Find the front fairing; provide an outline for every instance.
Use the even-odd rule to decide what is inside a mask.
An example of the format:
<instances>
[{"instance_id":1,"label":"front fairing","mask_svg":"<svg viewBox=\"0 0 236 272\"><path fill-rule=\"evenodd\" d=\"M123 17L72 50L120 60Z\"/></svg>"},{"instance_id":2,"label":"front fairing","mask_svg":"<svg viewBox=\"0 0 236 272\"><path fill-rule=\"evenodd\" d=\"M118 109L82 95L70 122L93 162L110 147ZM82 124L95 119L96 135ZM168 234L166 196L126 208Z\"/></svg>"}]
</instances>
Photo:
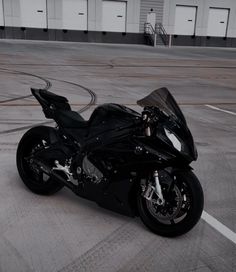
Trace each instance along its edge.
<instances>
[{"instance_id":1,"label":"front fairing","mask_svg":"<svg viewBox=\"0 0 236 272\"><path fill-rule=\"evenodd\" d=\"M195 144L191 133L189 129L186 125L179 121L170 117L166 117L161 120L159 120L159 122L153 132L154 132L153 138L154 136L164 143L169 146L173 153L177 158L181 156L184 159L189 162L196 160L198 156Z\"/></svg>"},{"instance_id":2,"label":"front fairing","mask_svg":"<svg viewBox=\"0 0 236 272\"><path fill-rule=\"evenodd\" d=\"M167 88L161 88L154 91L150 94L137 102L137 104L141 106L142 107L155 107L159 109L161 111L167 116L175 118L177 120L185 125L186 125L186 121L184 116L182 112L174 98L168 90Z\"/></svg>"},{"instance_id":3,"label":"front fairing","mask_svg":"<svg viewBox=\"0 0 236 272\"><path fill-rule=\"evenodd\" d=\"M158 117L157 121L152 124L152 141L156 141L160 146L160 143L167 148L169 153L172 153L173 156L177 158L180 157L189 162L197 159L197 152L192 135L188 127L184 116L176 101L170 93L166 88L162 88L153 92L149 95L136 103L141 106L147 108L158 109Z\"/></svg>"}]
</instances>

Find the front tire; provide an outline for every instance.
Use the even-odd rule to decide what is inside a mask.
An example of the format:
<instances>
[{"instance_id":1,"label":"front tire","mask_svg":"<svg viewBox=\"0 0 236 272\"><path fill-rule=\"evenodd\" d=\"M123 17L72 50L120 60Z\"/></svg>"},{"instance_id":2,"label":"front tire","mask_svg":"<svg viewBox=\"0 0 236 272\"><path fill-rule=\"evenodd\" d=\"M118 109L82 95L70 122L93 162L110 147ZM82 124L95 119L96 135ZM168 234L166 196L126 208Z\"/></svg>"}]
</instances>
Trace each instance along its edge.
<instances>
[{"instance_id":1,"label":"front tire","mask_svg":"<svg viewBox=\"0 0 236 272\"><path fill-rule=\"evenodd\" d=\"M196 225L200 218L203 210L204 200L203 191L199 181L192 171L179 171L174 174L176 179L174 185L168 193L163 191L164 198L166 199L165 204L162 206L156 204L155 199L158 196L155 195L152 200L147 200L143 195L141 187L138 191L137 198L137 204L140 217L144 224L153 232L159 235L167 237L175 237L186 233L192 229ZM165 188L165 184L161 184L162 188Z\"/></svg>"},{"instance_id":2,"label":"front tire","mask_svg":"<svg viewBox=\"0 0 236 272\"><path fill-rule=\"evenodd\" d=\"M45 195L51 195L57 192L64 187L63 186L48 176L38 169L34 169L31 164L26 158L33 154L31 152L37 152L37 149L44 148L44 145L50 145L50 132L54 128L43 126L39 126L31 129L24 134L18 146L16 159L18 171L21 178L23 182L29 190L36 194Z\"/></svg>"}]
</instances>

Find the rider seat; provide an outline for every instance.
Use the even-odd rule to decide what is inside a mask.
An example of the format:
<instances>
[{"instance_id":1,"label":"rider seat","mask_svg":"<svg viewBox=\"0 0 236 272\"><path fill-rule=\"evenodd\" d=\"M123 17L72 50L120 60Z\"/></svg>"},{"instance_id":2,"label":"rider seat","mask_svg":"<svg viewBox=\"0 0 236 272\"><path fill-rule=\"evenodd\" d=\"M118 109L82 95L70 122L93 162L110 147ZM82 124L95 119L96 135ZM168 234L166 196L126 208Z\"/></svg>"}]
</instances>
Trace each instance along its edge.
<instances>
[{"instance_id":1,"label":"rider seat","mask_svg":"<svg viewBox=\"0 0 236 272\"><path fill-rule=\"evenodd\" d=\"M31 88L32 93L36 98L42 106L45 114L46 118L53 119L57 122L63 127L68 128L82 128L87 127L88 123L88 122L84 120L82 116L77 112L76 111L72 111L67 99L67 98L64 97L53 93L43 89L37 89Z\"/></svg>"},{"instance_id":2,"label":"rider seat","mask_svg":"<svg viewBox=\"0 0 236 272\"><path fill-rule=\"evenodd\" d=\"M60 123L61 123L63 127L68 128L84 128L88 126L88 122L85 120L83 118L78 112L74 111L60 111L59 116L58 114L58 119Z\"/></svg>"},{"instance_id":3,"label":"rider seat","mask_svg":"<svg viewBox=\"0 0 236 272\"><path fill-rule=\"evenodd\" d=\"M40 94L42 98L48 101L53 102L64 103L68 103L68 102L67 98L66 98L62 96L57 95L51 92L43 90L40 90Z\"/></svg>"}]
</instances>

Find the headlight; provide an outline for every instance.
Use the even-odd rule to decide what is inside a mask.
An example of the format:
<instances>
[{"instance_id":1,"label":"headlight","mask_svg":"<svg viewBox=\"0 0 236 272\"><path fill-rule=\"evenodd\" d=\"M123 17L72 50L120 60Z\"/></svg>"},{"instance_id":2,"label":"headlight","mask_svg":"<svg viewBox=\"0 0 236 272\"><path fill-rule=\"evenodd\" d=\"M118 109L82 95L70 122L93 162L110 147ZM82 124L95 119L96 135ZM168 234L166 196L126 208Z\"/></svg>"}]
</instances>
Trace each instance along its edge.
<instances>
[{"instance_id":1,"label":"headlight","mask_svg":"<svg viewBox=\"0 0 236 272\"><path fill-rule=\"evenodd\" d=\"M181 150L181 143L175 135L176 134L174 134L170 131L165 128L164 129L165 133L168 138L172 143L175 148L180 152Z\"/></svg>"}]
</instances>

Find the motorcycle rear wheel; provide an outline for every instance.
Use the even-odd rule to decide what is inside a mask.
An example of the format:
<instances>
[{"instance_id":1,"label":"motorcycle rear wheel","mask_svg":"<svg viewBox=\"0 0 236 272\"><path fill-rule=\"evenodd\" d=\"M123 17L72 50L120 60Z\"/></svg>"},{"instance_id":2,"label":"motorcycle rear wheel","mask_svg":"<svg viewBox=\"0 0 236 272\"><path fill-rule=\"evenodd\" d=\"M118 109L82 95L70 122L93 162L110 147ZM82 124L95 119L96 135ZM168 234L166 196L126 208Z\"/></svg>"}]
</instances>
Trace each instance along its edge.
<instances>
[{"instance_id":1,"label":"motorcycle rear wheel","mask_svg":"<svg viewBox=\"0 0 236 272\"><path fill-rule=\"evenodd\" d=\"M36 194L45 195L51 195L57 192L64 187L63 185L54 180L48 176L38 169L34 169L34 168L30 162L25 159L30 156L33 152L37 152L37 148L43 148L43 144L50 145L50 131L54 128L43 126L39 126L31 129L24 134L18 146L17 151L16 159L18 171L21 178L23 182L29 190Z\"/></svg>"},{"instance_id":2,"label":"motorcycle rear wheel","mask_svg":"<svg viewBox=\"0 0 236 272\"><path fill-rule=\"evenodd\" d=\"M165 192L165 184L161 184L165 200L165 204L162 206L156 204L155 199L158 197L154 194L154 199L148 200L142 195L141 185L137 195L137 204L140 217L144 224L153 232L159 235L167 237L173 237L183 235L192 229L200 219L203 210L204 202L203 190L199 181L192 171L180 171L175 173L176 179L175 184L169 193Z\"/></svg>"}]
</instances>

